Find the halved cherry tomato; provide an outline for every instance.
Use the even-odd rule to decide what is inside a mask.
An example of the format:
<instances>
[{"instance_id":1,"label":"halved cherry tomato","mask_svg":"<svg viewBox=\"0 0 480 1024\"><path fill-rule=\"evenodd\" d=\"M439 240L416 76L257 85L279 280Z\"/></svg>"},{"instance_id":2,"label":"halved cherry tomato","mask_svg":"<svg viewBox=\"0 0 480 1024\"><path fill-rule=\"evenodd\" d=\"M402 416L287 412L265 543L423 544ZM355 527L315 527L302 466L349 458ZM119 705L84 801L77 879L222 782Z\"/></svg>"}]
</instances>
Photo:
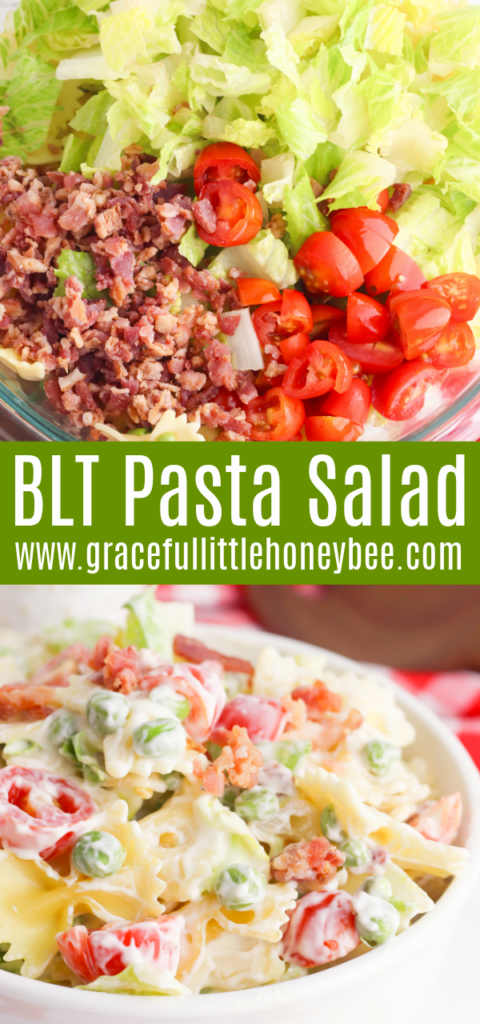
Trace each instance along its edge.
<instances>
[{"instance_id":1,"label":"halved cherry tomato","mask_svg":"<svg viewBox=\"0 0 480 1024\"><path fill-rule=\"evenodd\" d=\"M303 244L294 258L294 263L308 290L313 293L326 292L335 297L347 296L360 287L363 282L363 276L359 263L349 248L333 233L328 231L314 232Z\"/></svg>"},{"instance_id":2,"label":"halved cherry tomato","mask_svg":"<svg viewBox=\"0 0 480 1024\"><path fill-rule=\"evenodd\" d=\"M310 336L304 332L300 332L280 341L280 348L284 363L288 365L292 362L293 359L299 357L310 343Z\"/></svg>"},{"instance_id":3,"label":"halved cherry tomato","mask_svg":"<svg viewBox=\"0 0 480 1024\"><path fill-rule=\"evenodd\" d=\"M429 365L420 359L409 363L405 363L389 374L375 377L372 384L372 403L375 409L386 418L396 421L401 421L411 418L419 413L423 407L425 393L430 386L441 381L446 372Z\"/></svg>"},{"instance_id":4,"label":"halved cherry tomato","mask_svg":"<svg viewBox=\"0 0 480 1024\"><path fill-rule=\"evenodd\" d=\"M363 432L363 427L344 417L324 415L307 417L305 421L305 429L307 441L337 442L335 441L356 441Z\"/></svg>"},{"instance_id":5,"label":"halved cherry tomato","mask_svg":"<svg viewBox=\"0 0 480 1024\"><path fill-rule=\"evenodd\" d=\"M251 437L253 441L289 441L300 431L305 420L305 412L303 404L298 398L287 395L282 387L275 387L252 401L246 407L246 418L252 426Z\"/></svg>"},{"instance_id":6,"label":"halved cherry tomato","mask_svg":"<svg viewBox=\"0 0 480 1024\"><path fill-rule=\"evenodd\" d=\"M313 318L311 308L303 293L292 289L284 289L282 296L282 303L279 322L282 330L289 334L293 332L303 331L309 333L313 326Z\"/></svg>"},{"instance_id":7,"label":"halved cherry tomato","mask_svg":"<svg viewBox=\"0 0 480 1024\"><path fill-rule=\"evenodd\" d=\"M221 180L208 183L203 187L199 196L200 200L208 199L214 208L217 219L217 224L213 232L208 232L198 223L197 230L200 238L209 244L222 247L244 244L252 240L261 228L263 220L263 214L259 201L251 191L238 182Z\"/></svg>"},{"instance_id":8,"label":"halved cherry tomato","mask_svg":"<svg viewBox=\"0 0 480 1024\"><path fill-rule=\"evenodd\" d=\"M388 310L373 298L359 293L354 293L348 297L347 308L347 335L349 341L359 344L383 340L388 334L390 327L390 316Z\"/></svg>"},{"instance_id":9,"label":"halved cherry tomato","mask_svg":"<svg viewBox=\"0 0 480 1024\"><path fill-rule=\"evenodd\" d=\"M265 347L266 343L278 341L281 336L279 324L279 316L282 305L282 300L280 299L273 302L265 303L257 308L252 315L252 322L256 333L261 345Z\"/></svg>"},{"instance_id":10,"label":"halved cherry tomato","mask_svg":"<svg viewBox=\"0 0 480 1024\"><path fill-rule=\"evenodd\" d=\"M328 338L328 333L330 328L333 323L345 321L345 311L334 306L325 304L313 304L311 309L313 320L313 327L310 332L311 340L316 340L320 338Z\"/></svg>"},{"instance_id":11,"label":"halved cherry tomato","mask_svg":"<svg viewBox=\"0 0 480 1024\"><path fill-rule=\"evenodd\" d=\"M403 295L394 296L391 304L392 314L392 331L398 339L399 345L406 359L411 361L433 346L440 337L451 318L451 311L447 302L439 296L423 288Z\"/></svg>"},{"instance_id":12,"label":"halved cherry tomato","mask_svg":"<svg viewBox=\"0 0 480 1024\"><path fill-rule=\"evenodd\" d=\"M365 207L342 209L332 214L331 221L331 228L334 233L354 254L361 268L363 274L367 274L379 263L386 254L399 230L395 221L381 213L376 211L372 211Z\"/></svg>"},{"instance_id":13,"label":"halved cherry tomato","mask_svg":"<svg viewBox=\"0 0 480 1024\"><path fill-rule=\"evenodd\" d=\"M181 949L181 941L185 923L181 915L165 915L156 920L149 920L116 927L109 925L89 932L84 925L77 925L55 936L61 954L64 961L84 984L88 984L100 976L108 975L113 976L118 974L133 962L140 964L147 964L157 969L170 971L173 976L177 971Z\"/></svg>"},{"instance_id":14,"label":"halved cherry tomato","mask_svg":"<svg viewBox=\"0 0 480 1024\"><path fill-rule=\"evenodd\" d=\"M350 361L339 348L329 341L319 340L310 344L299 358L293 359L286 372L283 385L286 394L294 398L305 399L311 398L324 394L333 389L340 393L347 390L352 380L353 373Z\"/></svg>"},{"instance_id":15,"label":"halved cherry tomato","mask_svg":"<svg viewBox=\"0 0 480 1024\"><path fill-rule=\"evenodd\" d=\"M390 199L388 188L385 188L378 194L377 199L377 203L382 213L386 213Z\"/></svg>"},{"instance_id":16,"label":"halved cherry tomato","mask_svg":"<svg viewBox=\"0 0 480 1024\"><path fill-rule=\"evenodd\" d=\"M43 770L10 765L0 770L0 839L5 849L12 848L27 851L30 856L39 856L49 861L65 850L73 846L86 821L98 810L97 805L87 793L73 782Z\"/></svg>"},{"instance_id":17,"label":"halved cherry tomato","mask_svg":"<svg viewBox=\"0 0 480 1024\"><path fill-rule=\"evenodd\" d=\"M359 363L364 373L384 373L394 369L403 362L403 355L395 338L391 335L382 341L374 343L363 343L359 345L351 343L348 339L346 329L340 325L335 325L330 329L329 340L343 351L353 363Z\"/></svg>"},{"instance_id":18,"label":"halved cherry tomato","mask_svg":"<svg viewBox=\"0 0 480 1024\"><path fill-rule=\"evenodd\" d=\"M476 349L474 335L468 323L460 323L451 321L443 333L426 355L426 360L431 366L448 368L467 365L473 357Z\"/></svg>"},{"instance_id":19,"label":"halved cherry tomato","mask_svg":"<svg viewBox=\"0 0 480 1024\"><path fill-rule=\"evenodd\" d=\"M281 735L287 722L287 715L279 699L247 694L242 694L227 702L216 726L210 736L211 741L222 745L223 733L232 729L234 725L246 728L249 736L253 743L275 740Z\"/></svg>"},{"instance_id":20,"label":"halved cherry tomato","mask_svg":"<svg viewBox=\"0 0 480 1024\"><path fill-rule=\"evenodd\" d=\"M277 301L281 299L280 292L276 286L261 278L248 278L244 277L237 280L238 295L243 306L256 305Z\"/></svg>"},{"instance_id":21,"label":"halved cherry tomato","mask_svg":"<svg viewBox=\"0 0 480 1024\"><path fill-rule=\"evenodd\" d=\"M325 396L315 400L315 414L336 417L343 417L362 427L366 421L371 403L371 390L367 383L360 378L355 377L347 391L340 395L333 391Z\"/></svg>"},{"instance_id":22,"label":"halved cherry tomato","mask_svg":"<svg viewBox=\"0 0 480 1024\"><path fill-rule=\"evenodd\" d=\"M388 291L393 292L407 291L421 288L425 281L425 276L416 262L406 253L395 246L391 246L376 267L365 275L365 286L369 295L376 296Z\"/></svg>"},{"instance_id":23,"label":"halved cherry tomato","mask_svg":"<svg viewBox=\"0 0 480 1024\"><path fill-rule=\"evenodd\" d=\"M352 906L352 897L345 891L330 892L319 890L305 895L298 899L289 921L283 932L282 947L282 955L286 961L308 968L328 963L344 956L359 945L360 939L356 926L355 917Z\"/></svg>"},{"instance_id":24,"label":"halved cherry tomato","mask_svg":"<svg viewBox=\"0 0 480 1024\"><path fill-rule=\"evenodd\" d=\"M443 297L450 305L452 312L452 320L462 322L470 321L474 318L480 307L480 280L477 276L460 272L442 275L427 282L426 288Z\"/></svg>"},{"instance_id":25,"label":"halved cherry tomato","mask_svg":"<svg viewBox=\"0 0 480 1024\"><path fill-rule=\"evenodd\" d=\"M198 197L201 190L207 182L222 180L231 180L243 184L250 179L256 183L260 180L260 169L251 156L239 146L233 143L220 142L207 146L199 155L194 166L194 179L195 191Z\"/></svg>"},{"instance_id":26,"label":"halved cherry tomato","mask_svg":"<svg viewBox=\"0 0 480 1024\"><path fill-rule=\"evenodd\" d=\"M267 367L266 367L257 374L255 381L255 386L259 394L262 395L267 391L274 388L281 387L284 375L284 370L282 369L272 377L266 375L265 371ZM267 366L271 366L272 362L267 363ZM279 366L279 363L273 365Z\"/></svg>"}]
</instances>

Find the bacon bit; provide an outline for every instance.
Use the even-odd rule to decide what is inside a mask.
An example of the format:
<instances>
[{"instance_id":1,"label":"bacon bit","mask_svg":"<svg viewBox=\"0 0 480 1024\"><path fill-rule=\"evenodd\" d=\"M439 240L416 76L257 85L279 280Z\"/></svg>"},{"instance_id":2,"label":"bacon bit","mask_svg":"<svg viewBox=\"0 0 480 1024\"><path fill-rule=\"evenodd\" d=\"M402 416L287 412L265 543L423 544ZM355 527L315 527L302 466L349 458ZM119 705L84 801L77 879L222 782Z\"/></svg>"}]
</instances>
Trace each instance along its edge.
<instances>
[{"instance_id":1,"label":"bacon bit","mask_svg":"<svg viewBox=\"0 0 480 1024\"><path fill-rule=\"evenodd\" d=\"M204 661L209 660L218 661L226 672L237 672L244 673L250 676L254 674L254 667L250 662L240 659L222 654L212 649L208 648L202 643L194 638L188 637L179 634L175 636L173 643L173 648L175 655L195 664L199 664Z\"/></svg>"},{"instance_id":2,"label":"bacon bit","mask_svg":"<svg viewBox=\"0 0 480 1024\"><path fill-rule=\"evenodd\" d=\"M316 746L328 751L332 750L350 734L363 724L363 717L358 710L352 709L344 721L337 718L327 716L322 720Z\"/></svg>"},{"instance_id":3,"label":"bacon bit","mask_svg":"<svg viewBox=\"0 0 480 1024\"><path fill-rule=\"evenodd\" d=\"M406 202L412 193L412 189L411 185L404 183L406 184L397 184L393 186L393 193L389 200L387 209L391 212L397 212Z\"/></svg>"},{"instance_id":4,"label":"bacon bit","mask_svg":"<svg viewBox=\"0 0 480 1024\"><path fill-rule=\"evenodd\" d=\"M330 844L325 837L315 837L308 842L304 840L300 842L288 845L281 854L274 858L271 863L271 870L273 879L278 882L287 882L293 880L300 882L305 881L326 884L335 876L337 869L343 865L346 855Z\"/></svg>"},{"instance_id":5,"label":"bacon bit","mask_svg":"<svg viewBox=\"0 0 480 1024\"><path fill-rule=\"evenodd\" d=\"M462 802L461 793L457 792L448 796L441 797L438 801L427 802L420 808L418 813L409 819L408 823L427 839L445 844L451 843L456 836L462 815Z\"/></svg>"},{"instance_id":6,"label":"bacon bit","mask_svg":"<svg viewBox=\"0 0 480 1024\"><path fill-rule=\"evenodd\" d=\"M310 183L315 199L318 199L322 195L326 188L320 184L316 179L310 177Z\"/></svg>"},{"instance_id":7,"label":"bacon bit","mask_svg":"<svg viewBox=\"0 0 480 1024\"><path fill-rule=\"evenodd\" d=\"M226 780L225 772L227 773L229 782L242 788L250 789L258 783L258 770L263 764L263 757L256 749L251 741L245 728L235 725L227 735L228 741L218 758L207 769L203 777L203 785L205 790L216 796L223 796Z\"/></svg>"},{"instance_id":8,"label":"bacon bit","mask_svg":"<svg viewBox=\"0 0 480 1024\"><path fill-rule=\"evenodd\" d=\"M285 235L287 228L287 224L281 213L274 213L267 225L274 237L280 240Z\"/></svg>"},{"instance_id":9,"label":"bacon bit","mask_svg":"<svg viewBox=\"0 0 480 1024\"><path fill-rule=\"evenodd\" d=\"M322 722L326 712L337 712L341 711L342 705L341 697L331 691L320 681L316 681L313 687L299 687L292 692L292 696L294 700L302 699L307 708L307 717L315 721Z\"/></svg>"},{"instance_id":10,"label":"bacon bit","mask_svg":"<svg viewBox=\"0 0 480 1024\"><path fill-rule=\"evenodd\" d=\"M89 665L97 671L103 670L103 685L108 689L125 694L129 693L136 688L141 674L138 665L138 653L136 647L119 648L109 637L102 637L97 643Z\"/></svg>"},{"instance_id":11,"label":"bacon bit","mask_svg":"<svg viewBox=\"0 0 480 1024\"><path fill-rule=\"evenodd\" d=\"M308 717L306 705L303 699L293 699L293 697L287 694L282 699L281 703L288 716L288 725L290 729L301 730L304 728Z\"/></svg>"},{"instance_id":12,"label":"bacon bit","mask_svg":"<svg viewBox=\"0 0 480 1024\"><path fill-rule=\"evenodd\" d=\"M0 720L9 721L13 719L19 714L24 713L28 718L39 719L47 718L58 705L54 694L52 685L31 685L27 683L14 683L5 685L0 688Z\"/></svg>"},{"instance_id":13,"label":"bacon bit","mask_svg":"<svg viewBox=\"0 0 480 1024\"><path fill-rule=\"evenodd\" d=\"M196 222L205 232L211 234L215 231L217 224L217 216L213 207L209 199L205 198L193 203L192 208L193 215Z\"/></svg>"}]
</instances>

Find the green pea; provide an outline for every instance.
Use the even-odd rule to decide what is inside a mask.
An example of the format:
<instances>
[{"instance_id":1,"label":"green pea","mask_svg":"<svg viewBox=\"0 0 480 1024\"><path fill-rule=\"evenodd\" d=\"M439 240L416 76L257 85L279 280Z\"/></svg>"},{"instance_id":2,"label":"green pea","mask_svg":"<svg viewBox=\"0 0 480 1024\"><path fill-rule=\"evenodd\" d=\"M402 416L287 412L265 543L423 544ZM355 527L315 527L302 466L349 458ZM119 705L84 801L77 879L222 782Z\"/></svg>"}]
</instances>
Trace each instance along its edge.
<instances>
[{"instance_id":1,"label":"green pea","mask_svg":"<svg viewBox=\"0 0 480 1024\"><path fill-rule=\"evenodd\" d=\"M86 717L91 728L98 736L105 736L117 732L124 724L128 716L130 708L127 699L119 693L108 691L98 691L91 697L86 706Z\"/></svg>"},{"instance_id":2,"label":"green pea","mask_svg":"<svg viewBox=\"0 0 480 1024\"><path fill-rule=\"evenodd\" d=\"M135 751L138 755L153 758L175 758L182 754L186 746L186 735L182 726L176 719L166 718L160 718L149 722L146 722L136 728L132 735L132 740Z\"/></svg>"},{"instance_id":3,"label":"green pea","mask_svg":"<svg viewBox=\"0 0 480 1024\"><path fill-rule=\"evenodd\" d=\"M401 758L401 750L393 744L379 740L372 740L364 747L364 754L366 758L370 772L378 776L384 776L389 772L393 764Z\"/></svg>"},{"instance_id":4,"label":"green pea","mask_svg":"<svg viewBox=\"0 0 480 1024\"><path fill-rule=\"evenodd\" d=\"M142 427L138 428L135 428L131 430L127 431L129 435L139 436L143 436L147 434L148 432L146 428L140 428Z\"/></svg>"},{"instance_id":5,"label":"green pea","mask_svg":"<svg viewBox=\"0 0 480 1024\"><path fill-rule=\"evenodd\" d=\"M168 791L172 792L177 790L182 782L183 777L180 772L172 771L172 772L162 775L162 779L165 783Z\"/></svg>"},{"instance_id":6,"label":"green pea","mask_svg":"<svg viewBox=\"0 0 480 1024\"><path fill-rule=\"evenodd\" d=\"M156 701L164 707L173 712L178 719L182 720L186 718L190 712L191 708L190 702L182 694L177 692L174 688L167 684L163 684L150 690L150 700Z\"/></svg>"},{"instance_id":7,"label":"green pea","mask_svg":"<svg viewBox=\"0 0 480 1024\"><path fill-rule=\"evenodd\" d=\"M12 741L4 746L3 753L5 757L25 756L29 756L39 752L42 749L40 745L31 740L25 739L18 739Z\"/></svg>"},{"instance_id":8,"label":"green pea","mask_svg":"<svg viewBox=\"0 0 480 1024\"><path fill-rule=\"evenodd\" d=\"M256 820L263 821L269 819L278 813L279 809L279 801L276 794L265 788L257 786L249 790L245 790L236 797L234 806L236 813L245 820Z\"/></svg>"},{"instance_id":9,"label":"green pea","mask_svg":"<svg viewBox=\"0 0 480 1024\"><path fill-rule=\"evenodd\" d=\"M127 852L118 839L112 834L101 831L93 830L82 835L73 849L72 858L74 865L79 872L90 877L96 877L103 878L111 876L119 871L125 860Z\"/></svg>"},{"instance_id":10,"label":"green pea","mask_svg":"<svg viewBox=\"0 0 480 1024\"><path fill-rule=\"evenodd\" d=\"M214 886L214 890L221 904L229 910L244 911L252 910L263 901L267 887L265 877L257 870L248 864L233 864L223 871L217 878Z\"/></svg>"},{"instance_id":11,"label":"green pea","mask_svg":"<svg viewBox=\"0 0 480 1024\"><path fill-rule=\"evenodd\" d=\"M320 822L322 834L331 842L338 843L344 841L347 837L339 822L333 805L326 806L321 815Z\"/></svg>"},{"instance_id":12,"label":"green pea","mask_svg":"<svg viewBox=\"0 0 480 1024\"><path fill-rule=\"evenodd\" d=\"M365 892L372 896L390 901L393 895L393 890L389 880L382 875L369 877L365 880L360 888Z\"/></svg>"},{"instance_id":13,"label":"green pea","mask_svg":"<svg viewBox=\"0 0 480 1024\"><path fill-rule=\"evenodd\" d=\"M339 846L340 851L346 853L345 866L349 868L358 868L367 865L371 860L371 853L369 849L363 841L353 838L349 838L342 842Z\"/></svg>"},{"instance_id":14,"label":"green pea","mask_svg":"<svg viewBox=\"0 0 480 1024\"><path fill-rule=\"evenodd\" d=\"M68 711L62 709L56 712L49 718L48 727L48 736L51 743L57 747L61 747L64 742L72 737L78 731L78 727L75 715Z\"/></svg>"},{"instance_id":15,"label":"green pea","mask_svg":"<svg viewBox=\"0 0 480 1024\"><path fill-rule=\"evenodd\" d=\"M394 906L386 900L370 895L360 889L352 898L352 905L355 916L355 922L358 933L365 944L371 947L380 945L394 937L400 924L400 915Z\"/></svg>"},{"instance_id":16,"label":"green pea","mask_svg":"<svg viewBox=\"0 0 480 1024\"><path fill-rule=\"evenodd\" d=\"M264 762L271 761L276 761L288 768L293 772L297 769L303 759L312 749L311 741L294 739L290 741L267 741L256 744L256 747L263 756Z\"/></svg>"},{"instance_id":17,"label":"green pea","mask_svg":"<svg viewBox=\"0 0 480 1024\"><path fill-rule=\"evenodd\" d=\"M177 440L176 435L171 432L166 432L159 435L156 439L157 442L173 442Z\"/></svg>"}]
</instances>

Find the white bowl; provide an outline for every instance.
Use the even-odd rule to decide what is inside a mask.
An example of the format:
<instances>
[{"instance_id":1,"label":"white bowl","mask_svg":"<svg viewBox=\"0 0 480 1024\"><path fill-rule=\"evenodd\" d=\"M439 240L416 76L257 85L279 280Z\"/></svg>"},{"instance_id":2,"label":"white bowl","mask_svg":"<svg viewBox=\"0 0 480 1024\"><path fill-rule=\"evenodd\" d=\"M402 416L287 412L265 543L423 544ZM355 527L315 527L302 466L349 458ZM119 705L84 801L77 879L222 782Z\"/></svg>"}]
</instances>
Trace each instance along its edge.
<instances>
[{"instance_id":1,"label":"white bowl","mask_svg":"<svg viewBox=\"0 0 480 1024\"><path fill-rule=\"evenodd\" d=\"M313 975L286 983L239 991L183 998L171 997L130 997L72 990L27 979L0 971L0 1011L2 1024L29 1024L33 1021L62 1024L116 1024L123 1019L161 1020L163 1024L189 1024L207 1019L238 1024L248 1017L248 1024L280 1024L300 1020L305 1024L315 1024L330 1018L338 1024L369 1024L380 1014L390 1024L411 1024L422 1016L428 1021L427 1003L442 964L452 926L480 875L480 775L461 743L437 717L408 693L396 687L397 700L417 730L417 740L408 753L423 755L427 759L442 792L461 791L464 805L464 816L459 842L471 851L466 873L455 879L431 912L388 944L351 961ZM316 652L318 647L254 630L242 630L216 626L201 628L201 636L208 644L228 653L255 660L262 646L273 645L284 653ZM354 663L330 652L323 652L334 669L360 668Z\"/></svg>"}]
</instances>

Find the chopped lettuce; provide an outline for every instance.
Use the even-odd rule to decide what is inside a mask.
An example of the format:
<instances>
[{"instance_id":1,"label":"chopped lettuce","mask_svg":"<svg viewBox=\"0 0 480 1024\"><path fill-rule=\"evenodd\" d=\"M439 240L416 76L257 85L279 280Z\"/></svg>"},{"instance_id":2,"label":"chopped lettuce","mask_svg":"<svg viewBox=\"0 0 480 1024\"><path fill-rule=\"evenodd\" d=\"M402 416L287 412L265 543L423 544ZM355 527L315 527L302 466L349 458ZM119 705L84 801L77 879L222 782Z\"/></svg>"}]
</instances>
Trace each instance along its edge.
<instances>
[{"instance_id":1,"label":"chopped lettuce","mask_svg":"<svg viewBox=\"0 0 480 1024\"><path fill-rule=\"evenodd\" d=\"M426 190L418 194L414 193L394 217L400 229L394 242L416 260L428 279L446 273L459 271L476 274L475 260L480 226L480 205L474 206L467 212L468 208L462 205L460 215L456 212L454 204L440 196Z\"/></svg>"},{"instance_id":2,"label":"chopped lettuce","mask_svg":"<svg viewBox=\"0 0 480 1024\"><path fill-rule=\"evenodd\" d=\"M286 214L288 232L292 243L292 250L296 253L305 240L313 233L327 228L327 222L319 211L308 175L304 174L295 187L286 187L284 196L283 207Z\"/></svg>"},{"instance_id":3,"label":"chopped lettuce","mask_svg":"<svg viewBox=\"0 0 480 1024\"><path fill-rule=\"evenodd\" d=\"M193 266L197 266L204 256L207 244L199 238L195 224L192 223L182 238L179 245L179 253L187 259Z\"/></svg>"},{"instance_id":4,"label":"chopped lettuce","mask_svg":"<svg viewBox=\"0 0 480 1024\"><path fill-rule=\"evenodd\" d=\"M146 591L132 597L125 606L128 610L127 625L123 635L123 643L127 645L131 644L141 648L146 648L160 653L170 660L173 658L173 640L176 633L191 634L193 625L193 609L191 605L157 601L155 597L155 587L151 587Z\"/></svg>"},{"instance_id":5,"label":"chopped lettuce","mask_svg":"<svg viewBox=\"0 0 480 1024\"><path fill-rule=\"evenodd\" d=\"M76 643L84 644L88 649L93 649L100 638L106 635L114 637L118 631L118 627L108 621L94 620L79 621L81 620L68 619L58 626L46 628L43 634L44 640L50 651L57 653Z\"/></svg>"},{"instance_id":6,"label":"chopped lettuce","mask_svg":"<svg viewBox=\"0 0 480 1024\"><path fill-rule=\"evenodd\" d=\"M232 247L221 250L209 267L210 272L218 279L226 278L230 269L237 268L249 276L263 278L275 284L280 288L284 288L296 283L298 276L293 262L289 257L288 249L282 240L274 237L270 230L260 231L252 242L245 245Z\"/></svg>"},{"instance_id":7,"label":"chopped lettuce","mask_svg":"<svg viewBox=\"0 0 480 1024\"><path fill-rule=\"evenodd\" d=\"M143 996L186 996L191 995L191 990L182 984L167 970L158 970L147 964L136 963L130 965L117 975L103 975L87 985L82 985L77 987L90 991Z\"/></svg>"},{"instance_id":8,"label":"chopped lettuce","mask_svg":"<svg viewBox=\"0 0 480 1024\"><path fill-rule=\"evenodd\" d=\"M333 180L323 193L322 199L335 199L329 208L332 213L335 209L362 206L367 206L372 209L378 209L377 196L384 189L394 183L395 177L395 166L377 155L360 150L345 155Z\"/></svg>"},{"instance_id":9,"label":"chopped lettuce","mask_svg":"<svg viewBox=\"0 0 480 1024\"><path fill-rule=\"evenodd\" d=\"M58 284L54 294L58 296L65 295L65 282L71 276L75 276L83 287L82 296L88 299L99 299L105 294L98 291L95 276L95 265L93 257L89 252L75 251L68 249L63 249L58 258L56 273Z\"/></svg>"},{"instance_id":10,"label":"chopped lettuce","mask_svg":"<svg viewBox=\"0 0 480 1024\"><path fill-rule=\"evenodd\" d=\"M60 90L60 83L56 80L54 68L39 57L34 56L29 50L25 49L20 52L11 78L8 82L2 101L10 109L3 119L3 144L1 152L2 157L9 155L25 157L42 145L47 136Z\"/></svg>"}]
</instances>

